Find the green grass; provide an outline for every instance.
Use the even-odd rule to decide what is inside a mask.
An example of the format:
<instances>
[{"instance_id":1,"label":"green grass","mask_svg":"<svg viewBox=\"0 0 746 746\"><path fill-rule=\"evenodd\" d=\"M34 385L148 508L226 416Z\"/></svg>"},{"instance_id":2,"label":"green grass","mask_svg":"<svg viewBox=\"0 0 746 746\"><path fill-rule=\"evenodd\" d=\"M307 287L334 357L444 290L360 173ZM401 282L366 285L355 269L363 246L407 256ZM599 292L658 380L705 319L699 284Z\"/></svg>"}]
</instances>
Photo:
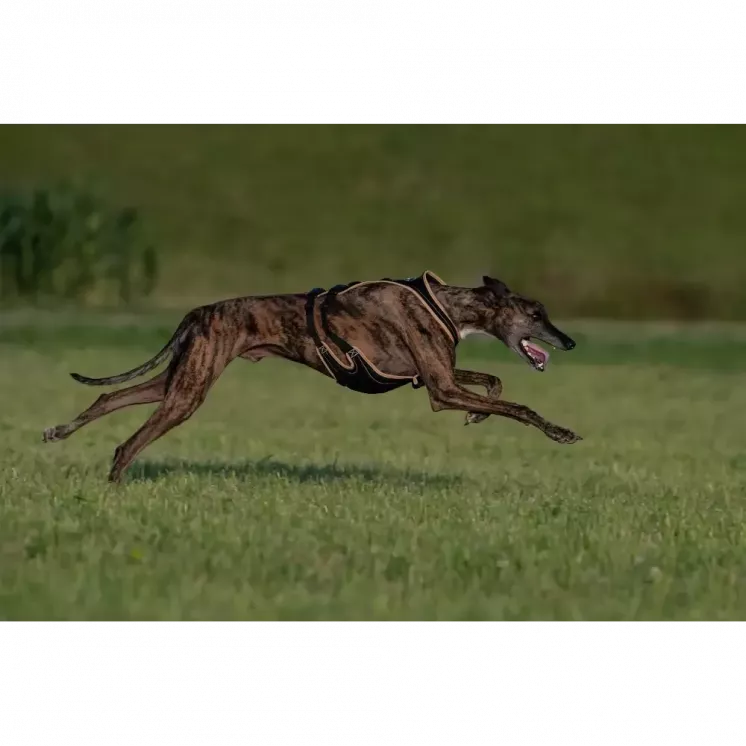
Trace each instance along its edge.
<instances>
[{"instance_id":1,"label":"green grass","mask_svg":"<svg viewBox=\"0 0 746 746\"><path fill-rule=\"evenodd\" d=\"M0 618L11 619L743 619L746 615L746 392L740 372L746 359L743 327L661 328L566 324L584 342L574 354L556 354L542 377L490 345L474 344L464 350L463 364L502 375L506 398L529 404L551 420L579 431L586 439L575 446L557 446L538 432L501 419L463 428L461 413L431 413L424 391L402 390L379 398L353 394L311 372L281 361L236 362L228 369L196 416L143 453L123 486L110 489L104 482L113 449L145 420L149 407L134 408L100 420L63 443L42 445L42 428L70 419L100 392L76 384L66 375L71 369L98 376L125 369L149 356L169 329L165 319L119 319L109 329L133 327L137 334L115 333L113 345L93 326L86 330L29 317L0 328L0 385L5 393L0 418ZM722 348L730 349L732 365L724 368Z\"/></svg>"},{"instance_id":2,"label":"green grass","mask_svg":"<svg viewBox=\"0 0 746 746\"><path fill-rule=\"evenodd\" d=\"M177 307L229 295L303 290L352 280L418 274L429 267L451 282L474 283L486 270L546 302L557 316L746 318L744 235L746 231L746 126L198 126L89 127L0 126L0 187L21 188L75 178L116 205L136 205L161 254L163 269L156 304Z\"/></svg>"}]
</instances>

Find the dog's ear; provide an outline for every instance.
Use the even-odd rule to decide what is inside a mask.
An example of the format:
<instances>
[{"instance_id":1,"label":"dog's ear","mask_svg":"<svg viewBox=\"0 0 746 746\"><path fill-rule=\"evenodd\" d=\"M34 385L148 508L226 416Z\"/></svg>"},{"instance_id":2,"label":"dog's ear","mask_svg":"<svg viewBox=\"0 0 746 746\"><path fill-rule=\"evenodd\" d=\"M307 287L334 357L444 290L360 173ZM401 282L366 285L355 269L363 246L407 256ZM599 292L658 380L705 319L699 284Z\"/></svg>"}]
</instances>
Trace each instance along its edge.
<instances>
[{"instance_id":1,"label":"dog's ear","mask_svg":"<svg viewBox=\"0 0 746 746\"><path fill-rule=\"evenodd\" d=\"M506 295L510 293L509 288L501 281L497 279L484 275L483 280L484 285L492 290L499 295Z\"/></svg>"}]
</instances>

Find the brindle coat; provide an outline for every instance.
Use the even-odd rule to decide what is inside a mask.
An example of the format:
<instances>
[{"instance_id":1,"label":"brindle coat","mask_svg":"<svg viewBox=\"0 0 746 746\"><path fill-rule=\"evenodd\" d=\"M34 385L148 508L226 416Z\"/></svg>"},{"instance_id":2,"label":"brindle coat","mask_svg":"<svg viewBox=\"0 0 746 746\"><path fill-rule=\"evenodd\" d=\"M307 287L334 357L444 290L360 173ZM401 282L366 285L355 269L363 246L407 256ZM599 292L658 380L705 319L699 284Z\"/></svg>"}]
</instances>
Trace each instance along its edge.
<instances>
[{"instance_id":1,"label":"brindle coat","mask_svg":"<svg viewBox=\"0 0 746 746\"><path fill-rule=\"evenodd\" d=\"M119 384L149 372L171 354L169 367L147 382L103 395L70 423L46 429L42 437L45 442L61 440L98 418L127 406L161 402L143 426L115 450L109 481L118 482L126 468L145 447L187 419L197 410L226 366L237 357L255 362L272 355L300 363L328 376L307 329L305 310L306 293L229 299L189 311L163 349L147 363L117 376L95 379L72 374L74 379L89 385ZM433 411L451 409L467 411L466 424L480 422L490 415L500 415L537 428L557 443L573 443L581 439L576 433L551 423L526 406L501 400L502 385L497 376L455 368L455 346L426 306L414 294L397 284L367 283L347 292L328 319L333 331L358 349L379 369L390 375L417 376L427 389ZM485 276L483 287L467 288L444 285L433 287L434 294L461 333L482 332L498 338L533 366L520 341L533 337L568 351L576 343L552 325L542 304L511 292L502 282ZM485 397L463 387L480 385L488 391Z\"/></svg>"}]
</instances>

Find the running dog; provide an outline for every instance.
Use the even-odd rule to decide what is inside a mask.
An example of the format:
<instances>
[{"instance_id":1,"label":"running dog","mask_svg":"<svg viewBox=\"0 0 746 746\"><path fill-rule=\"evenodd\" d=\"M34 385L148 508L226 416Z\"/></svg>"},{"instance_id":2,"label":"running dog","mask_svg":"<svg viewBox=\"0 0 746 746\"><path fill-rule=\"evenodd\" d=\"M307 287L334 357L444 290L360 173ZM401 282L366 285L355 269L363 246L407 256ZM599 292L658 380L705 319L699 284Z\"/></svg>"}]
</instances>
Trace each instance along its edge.
<instances>
[{"instance_id":1,"label":"running dog","mask_svg":"<svg viewBox=\"0 0 746 746\"><path fill-rule=\"evenodd\" d=\"M419 278L355 282L326 290L318 287L306 293L247 297L225 300L189 311L167 343L152 359L127 372L106 378L90 378L73 373L74 380L93 386L121 384L150 372L170 356L169 366L149 381L100 396L93 405L69 423L44 430L43 442L63 440L85 425L109 413L136 404L159 404L144 425L116 449L108 481L118 483L127 467L144 448L193 415L227 365L238 356L255 363L268 356L281 357L316 370L352 390L370 394L383 393L405 385L426 388L433 411L465 410L467 424L480 422L494 414L537 428L557 443L572 444L582 439L575 432L551 423L524 405L501 400L502 382L493 375L455 368L458 340L476 332L496 337L536 371L543 371L549 354L531 340L535 338L563 351L573 350L575 342L551 323L543 304L510 291L503 282L485 275L482 286L474 288L450 286L428 270ZM477 385L486 388L486 397L464 388Z\"/></svg>"}]
</instances>

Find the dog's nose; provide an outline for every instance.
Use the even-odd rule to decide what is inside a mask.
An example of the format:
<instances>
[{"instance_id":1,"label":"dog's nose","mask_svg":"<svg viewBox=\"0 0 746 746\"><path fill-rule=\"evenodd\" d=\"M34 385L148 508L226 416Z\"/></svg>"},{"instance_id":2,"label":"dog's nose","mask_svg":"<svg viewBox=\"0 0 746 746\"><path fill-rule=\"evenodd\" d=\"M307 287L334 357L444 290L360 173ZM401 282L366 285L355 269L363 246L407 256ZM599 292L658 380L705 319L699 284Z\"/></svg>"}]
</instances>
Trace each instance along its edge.
<instances>
[{"instance_id":1,"label":"dog's nose","mask_svg":"<svg viewBox=\"0 0 746 746\"><path fill-rule=\"evenodd\" d=\"M568 338L566 342L566 350L569 351L575 348L576 347L576 343L573 339Z\"/></svg>"}]
</instances>

